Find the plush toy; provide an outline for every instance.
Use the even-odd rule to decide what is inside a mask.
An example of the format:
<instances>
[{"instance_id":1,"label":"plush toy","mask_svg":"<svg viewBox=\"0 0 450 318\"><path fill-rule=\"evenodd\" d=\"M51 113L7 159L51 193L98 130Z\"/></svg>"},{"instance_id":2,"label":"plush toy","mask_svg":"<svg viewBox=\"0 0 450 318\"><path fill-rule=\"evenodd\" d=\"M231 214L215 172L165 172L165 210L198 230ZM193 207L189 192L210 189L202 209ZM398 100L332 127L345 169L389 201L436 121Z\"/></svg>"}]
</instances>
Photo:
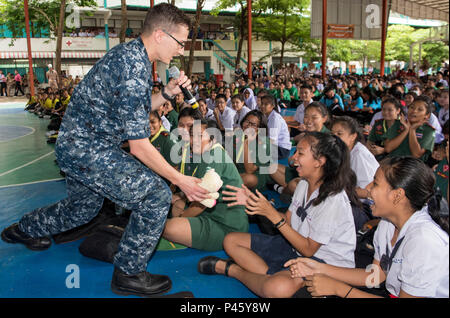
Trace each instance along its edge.
<instances>
[{"instance_id":1,"label":"plush toy","mask_svg":"<svg viewBox=\"0 0 450 318\"><path fill-rule=\"evenodd\" d=\"M223 183L223 182L220 177L215 171L214 169L209 169L205 174L201 180L202 180L200 184L198 185L210 192L209 194L210 198L202 201L200 203L209 208L211 208L215 206L216 205L216 201L219 197L219 193L217 191L222 187Z\"/></svg>"}]
</instances>

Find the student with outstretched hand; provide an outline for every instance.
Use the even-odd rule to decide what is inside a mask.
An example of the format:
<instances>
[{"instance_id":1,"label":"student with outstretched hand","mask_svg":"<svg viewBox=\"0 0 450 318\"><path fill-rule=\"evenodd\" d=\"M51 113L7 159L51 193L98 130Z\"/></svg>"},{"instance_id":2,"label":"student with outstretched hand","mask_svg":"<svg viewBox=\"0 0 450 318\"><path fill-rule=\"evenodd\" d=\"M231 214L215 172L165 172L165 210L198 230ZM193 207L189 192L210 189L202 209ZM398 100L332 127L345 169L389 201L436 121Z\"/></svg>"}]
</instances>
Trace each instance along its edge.
<instances>
[{"instance_id":1,"label":"student with outstretched hand","mask_svg":"<svg viewBox=\"0 0 450 318\"><path fill-rule=\"evenodd\" d=\"M370 289L384 282L387 290L384 296L399 297L403 298L412 297L449 298L449 248L448 225L444 226L438 217L428 211L427 202L433 196L435 179L432 170L418 159L410 157L392 157L382 161L373 181L367 188L370 197L374 202L372 209L373 215L382 218L374 235L374 244L375 252L371 270L356 268L346 268L319 263L307 258L299 258L288 261L285 266L290 268L292 277L302 277L306 279L307 290L314 296L336 295L340 297L357 298L376 297ZM357 286L367 286L364 292Z\"/></svg>"}]
</instances>

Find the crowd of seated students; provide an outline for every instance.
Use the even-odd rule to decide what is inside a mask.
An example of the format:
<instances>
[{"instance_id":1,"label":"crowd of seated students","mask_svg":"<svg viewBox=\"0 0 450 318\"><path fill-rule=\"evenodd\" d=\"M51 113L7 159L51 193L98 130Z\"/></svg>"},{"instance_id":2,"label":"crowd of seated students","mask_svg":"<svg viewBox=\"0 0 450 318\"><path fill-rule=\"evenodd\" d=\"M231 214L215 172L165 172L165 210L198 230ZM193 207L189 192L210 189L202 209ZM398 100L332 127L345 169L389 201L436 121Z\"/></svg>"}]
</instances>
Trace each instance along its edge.
<instances>
[{"instance_id":1,"label":"crowd of seated students","mask_svg":"<svg viewBox=\"0 0 450 318\"><path fill-rule=\"evenodd\" d=\"M150 115L151 142L168 162L184 174L202 178L208 169L214 169L224 182L216 203L212 208L189 200L172 184L172 207L162 236L169 241L205 251L225 250L231 259L226 260L211 256L199 259L198 270L204 274L222 274L235 278L261 297L298 297L311 296L370 297L375 295L399 297L448 297L448 88L436 76L418 81L392 76L331 76L325 79L313 76L289 78L279 75L251 81L241 78L232 83L194 81L191 88L199 103L197 110L184 102L182 93ZM361 262L358 258L358 245L368 232L372 234L368 242L370 261ZM269 190L280 192L282 200L290 205L287 209L278 209L262 192ZM256 220L262 233L248 233L251 220ZM45 100L35 105L35 112L46 115ZM275 154L277 159L287 159L287 165L277 161L264 160ZM285 108L290 109L295 116L284 116ZM162 84L155 84L153 93L160 92ZM275 230L267 231L267 223ZM370 264L371 271L364 270Z\"/></svg>"},{"instance_id":2,"label":"crowd of seated students","mask_svg":"<svg viewBox=\"0 0 450 318\"><path fill-rule=\"evenodd\" d=\"M448 231L448 88L437 76L418 81L406 78L351 75L347 76L295 78L286 79L281 76L259 78L255 81L240 79L233 83L193 82L193 91L199 100L199 110L195 111L179 97L173 107L191 115L184 136L186 145L202 139L205 146L184 155L184 159L200 152L226 148L216 137L205 132L208 127L218 127L222 137L234 131L230 157L235 167L223 164L222 178L235 180L224 184L217 208L206 209L197 203L188 204L180 193L174 194L173 209L163 236L178 243L204 250L224 249L231 259L225 260L212 256L201 259L198 264L199 272L206 274L223 274L236 278L257 295L263 297L276 297L336 295L342 297L370 297L375 295L399 297L413 296L432 297L448 297ZM382 288L363 287L370 273L357 268L357 242L368 229L372 229L372 262L366 263L379 269L378 283ZM242 212L266 219L277 228L277 233L249 233L236 227L246 228L246 218L242 219ZM258 160L259 148L276 150L279 159L288 158L288 165L273 163L272 173L260 173L269 164ZM279 210L260 192L271 189L281 193L289 204L288 210ZM201 177L206 165L202 162L196 165L186 164L182 171ZM438 259L428 264L415 258L423 247ZM229 209L239 208L233 224L226 217L226 201ZM394 253L403 258L404 266L385 261ZM202 133L192 135L194 119L201 119ZM295 116L282 116L284 108L295 110ZM433 274L417 270L422 267L439 269ZM256 131L266 127L267 134L262 138ZM339 280L341 273L345 279Z\"/></svg>"},{"instance_id":3,"label":"crowd of seated students","mask_svg":"<svg viewBox=\"0 0 450 318\"><path fill-rule=\"evenodd\" d=\"M57 138L60 125L65 112L69 104L74 87L66 87L56 90L48 86L47 88L39 90L36 96L32 96L28 92L27 96L28 100L25 107L28 112L33 113L40 118L50 119L48 127L48 132L46 133L47 143L55 143Z\"/></svg>"}]
</instances>

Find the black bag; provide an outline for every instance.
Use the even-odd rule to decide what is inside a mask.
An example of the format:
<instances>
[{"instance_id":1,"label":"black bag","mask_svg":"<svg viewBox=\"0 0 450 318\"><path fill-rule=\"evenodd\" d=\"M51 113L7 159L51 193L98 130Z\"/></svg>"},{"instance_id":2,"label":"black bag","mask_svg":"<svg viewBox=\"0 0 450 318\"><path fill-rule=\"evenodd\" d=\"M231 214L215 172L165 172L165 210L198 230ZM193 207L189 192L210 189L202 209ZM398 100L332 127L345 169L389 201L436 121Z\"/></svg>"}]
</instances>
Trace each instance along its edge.
<instances>
[{"instance_id":1,"label":"black bag","mask_svg":"<svg viewBox=\"0 0 450 318\"><path fill-rule=\"evenodd\" d=\"M124 232L124 228L118 226L112 225L101 225L94 234L89 236L80 244L79 249L80 253L84 256L98 260L104 262L113 263L114 256L117 252L119 243Z\"/></svg>"},{"instance_id":2,"label":"black bag","mask_svg":"<svg viewBox=\"0 0 450 318\"><path fill-rule=\"evenodd\" d=\"M97 215L88 223L64 232L57 234L53 235L53 238L56 244L71 242L75 241L90 235L96 231L102 225L116 225L125 228L128 222L129 216L128 210L122 215L116 215L115 210L115 204L109 200L105 198L102 207Z\"/></svg>"}]
</instances>

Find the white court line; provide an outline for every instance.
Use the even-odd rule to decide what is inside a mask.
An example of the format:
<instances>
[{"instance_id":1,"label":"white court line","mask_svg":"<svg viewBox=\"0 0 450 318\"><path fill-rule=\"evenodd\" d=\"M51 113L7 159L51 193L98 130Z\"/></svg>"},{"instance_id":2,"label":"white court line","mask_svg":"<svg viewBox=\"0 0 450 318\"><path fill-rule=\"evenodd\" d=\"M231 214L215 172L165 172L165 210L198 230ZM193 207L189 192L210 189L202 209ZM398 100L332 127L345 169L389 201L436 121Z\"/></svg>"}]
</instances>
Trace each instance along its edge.
<instances>
[{"instance_id":1,"label":"white court line","mask_svg":"<svg viewBox=\"0 0 450 318\"><path fill-rule=\"evenodd\" d=\"M13 172L29 165L33 164L33 163L38 161L43 158L48 156L55 152L56 151L52 151L40 157L25 164L10 170L2 173L1 172L0 177L1 177L5 175Z\"/></svg>"},{"instance_id":2,"label":"white court line","mask_svg":"<svg viewBox=\"0 0 450 318\"><path fill-rule=\"evenodd\" d=\"M2 188L12 187L28 185L33 184L41 183L46 182L57 181L64 180L64 178L57 178L53 179L49 179L47 180L35 181L26 183L18 184L6 185L0 186L0 190Z\"/></svg>"},{"instance_id":3,"label":"white court line","mask_svg":"<svg viewBox=\"0 0 450 318\"><path fill-rule=\"evenodd\" d=\"M20 138L22 138L32 134L34 134L35 130L33 127L26 126L20 125L14 125L14 127L21 127L30 128L32 131L30 133L20 136L14 138L1 141L0 139L0 143L4 142L8 142L19 139Z\"/></svg>"}]
</instances>

